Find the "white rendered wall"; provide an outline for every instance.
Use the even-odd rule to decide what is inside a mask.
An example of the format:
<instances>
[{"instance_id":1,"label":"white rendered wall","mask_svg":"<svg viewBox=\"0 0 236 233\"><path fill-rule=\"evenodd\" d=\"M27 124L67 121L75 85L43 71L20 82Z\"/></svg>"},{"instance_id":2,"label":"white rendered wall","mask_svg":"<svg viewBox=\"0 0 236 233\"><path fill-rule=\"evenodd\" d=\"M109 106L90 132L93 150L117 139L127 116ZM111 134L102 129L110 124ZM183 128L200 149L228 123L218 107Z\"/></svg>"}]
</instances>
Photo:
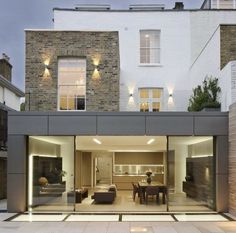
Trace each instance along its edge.
<instances>
[{"instance_id":1,"label":"white rendered wall","mask_svg":"<svg viewBox=\"0 0 236 233\"><path fill-rule=\"evenodd\" d=\"M5 104L9 107L11 108L19 111L20 109L20 97L17 96L11 91L6 88L2 88L4 89L3 94L3 99L2 104L5 100ZM1 96L1 92L0 94Z\"/></svg>"},{"instance_id":2,"label":"white rendered wall","mask_svg":"<svg viewBox=\"0 0 236 233\"><path fill-rule=\"evenodd\" d=\"M183 144L175 144L171 142L171 136L170 139L170 150L174 150L175 154L175 193L181 193L183 192L183 188L182 186L184 180L185 182L186 170L186 159L188 156L188 146Z\"/></svg>"},{"instance_id":3,"label":"white rendered wall","mask_svg":"<svg viewBox=\"0 0 236 233\"><path fill-rule=\"evenodd\" d=\"M236 15L234 10L223 11L217 10L218 11L211 10L213 11L192 11L190 15L191 31L191 57L192 63L200 53L201 51L205 46L207 42L211 37L220 24L235 24L236 22Z\"/></svg>"},{"instance_id":4,"label":"white rendered wall","mask_svg":"<svg viewBox=\"0 0 236 233\"><path fill-rule=\"evenodd\" d=\"M131 12L88 12L66 11L54 11L54 28L58 30L105 31L119 31L120 61L120 111L139 111L138 100L138 88L143 87L159 87L164 88L164 108L161 110L186 110L188 100L191 90L189 83L188 72L190 64L190 19L189 12ZM139 31L142 29L154 29L161 30L161 65L148 67L139 65ZM173 91L173 103L168 105L169 96L168 91ZM133 98L129 98L129 92L133 92Z\"/></svg>"},{"instance_id":5,"label":"white rendered wall","mask_svg":"<svg viewBox=\"0 0 236 233\"><path fill-rule=\"evenodd\" d=\"M220 29L218 26L218 28L211 37L211 38L208 42L205 47L201 52L201 53L195 61L190 68L190 72L191 84L192 87L196 87L197 85L201 84L205 77L208 76L219 77L220 71Z\"/></svg>"}]
</instances>

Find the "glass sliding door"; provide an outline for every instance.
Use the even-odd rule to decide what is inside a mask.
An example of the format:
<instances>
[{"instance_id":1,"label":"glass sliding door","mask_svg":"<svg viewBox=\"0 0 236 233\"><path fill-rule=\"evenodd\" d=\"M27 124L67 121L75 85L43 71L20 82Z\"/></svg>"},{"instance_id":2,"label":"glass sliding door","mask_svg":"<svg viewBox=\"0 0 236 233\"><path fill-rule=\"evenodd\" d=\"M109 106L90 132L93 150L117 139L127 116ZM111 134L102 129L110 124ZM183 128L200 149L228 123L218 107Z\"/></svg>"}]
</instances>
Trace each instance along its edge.
<instances>
[{"instance_id":1,"label":"glass sliding door","mask_svg":"<svg viewBox=\"0 0 236 233\"><path fill-rule=\"evenodd\" d=\"M36 136L38 137L29 136L28 173L28 211L74 211L74 137L50 136Z\"/></svg>"},{"instance_id":2,"label":"glass sliding door","mask_svg":"<svg viewBox=\"0 0 236 233\"><path fill-rule=\"evenodd\" d=\"M168 207L169 211L210 211L215 209L215 157L213 147L213 137L188 136L184 137L177 137L173 136L168 138L168 178Z\"/></svg>"}]
</instances>

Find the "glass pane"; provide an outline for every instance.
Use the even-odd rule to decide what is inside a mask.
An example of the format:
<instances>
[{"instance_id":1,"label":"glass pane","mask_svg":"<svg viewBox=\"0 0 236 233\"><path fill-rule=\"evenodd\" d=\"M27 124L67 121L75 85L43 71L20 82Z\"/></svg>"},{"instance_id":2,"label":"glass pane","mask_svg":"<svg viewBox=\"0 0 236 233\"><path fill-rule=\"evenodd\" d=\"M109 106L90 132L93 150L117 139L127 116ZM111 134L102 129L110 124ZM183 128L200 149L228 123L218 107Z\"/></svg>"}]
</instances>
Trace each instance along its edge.
<instances>
[{"instance_id":1,"label":"glass pane","mask_svg":"<svg viewBox=\"0 0 236 233\"><path fill-rule=\"evenodd\" d=\"M64 100L63 98L58 98L60 99L58 100L63 102L59 104L61 110L84 110L85 105L86 83L86 60L84 59L71 58L67 58L65 59L59 59L58 64L59 92L59 96L64 96ZM80 103L75 99L78 97L82 98L83 102L84 103ZM67 98L67 101L65 101L65 98Z\"/></svg>"},{"instance_id":2,"label":"glass pane","mask_svg":"<svg viewBox=\"0 0 236 233\"><path fill-rule=\"evenodd\" d=\"M162 94L162 89L155 88L157 89L152 89L152 98L161 98Z\"/></svg>"},{"instance_id":3,"label":"glass pane","mask_svg":"<svg viewBox=\"0 0 236 233\"><path fill-rule=\"evenodd\" d=\"M140 63L160 63L160 31L156 30L141 30L140 33Z\"/></svg>"},{"instance_id":4,"label":"glass pane","mask_svg":"<svg viewBox=\"0 0 236 233\"><path fill-rule=\"evenodd\" d=\"M74 196L74 137L47 136L35 137L29 137L28 172L28 209L34 211L73 211L75 199Z\"/></svg>"},{"instance_id":5,"label":"glass pane","mask_svg":"<svg viewBox=\"0 0 236 233\"><path fill-rule=\"evenodd\" d=\"M140 111L143 112L149 112L149 103L141 103L140 106Z\"/></svg>"},{"instance_id":6,"label":"glass pane","mask_svg":"<svg viewBox=\"0 0 236 233\"><path fill-rule=\"evenodd\" d=\"M160 49L158 48L150 48L149 55L150 59L149 57L150 63L160 63Z\"/></svg>"},{"instance_id":7,"label":"glass pane","mask_svg":"<svg viewBox=\"0 0 236 233\"><path fill-rule=\"evenodd\" d=\"M60 96L60 110L67 110L67 96Z\"/></svg>"},{"instance_id":8,"label":"glass pane","mask_svg":"<svg viewBox=\"0 0 236 233\"><path fill-rule=\"evenodd\" d=\"M69 59L59 59L58 63L59 85L81 85L85 85L86 73L86 60L84 59L76 59L73 58Z\"/></svg>"},{"instance_id":9,"label":"glass pane","mask_svg":"<svg viewBox=\"0 0 236 233\"><path fill-rule=\"evenodd\" d=\"M68 97L68 110L75 110L76 105L76 101L75 103L76 99L75 97Z\"/></svg>"},{"instance_id":10,"label":"glass pane","mask_svg":"<svg viewBox=\"0 0 236 233\"><path fill-rule=\"evenodd\" d=\"M159 48L160 46L160 31L158 30L141 30L140 33L140 45L141 49L143 47L152 47Z\"/></svg>"},{"instance_id":11,"label":"glass pane","mask_svg":"<svg viewBox=\"0 0 236 233\"><path fill-rule=\"evenodd\" d=\"M168 167L169 199L169 211L207 211L215 209L215 175L214 162L215 158L213 152L213 137L194 137L190 136L188 137L169 137Z\"/></svg>"},{"instance_id":12,"label":"glass pane","mask_svg":"<svg viewBox=\"0 0 236 233\"><path fill-rule=\"evenodd\" d=\"M140 97L141 98L149 98L149 89L139 89Z\"/></svg>"},{"instance_id":13,"label":"glass pane","mask_svg":"<svg viewBox=\"0 0 236 233\"><path fill-rule=\"evenodd\" d=\"M219 8L222 9L233 9L234 8L234 4L233 0L220 0L219 3Z\"/></svg>"},{"instance_id":14,"label":"glass pane","mask_svg":"<svg viewBox=\"0 0 236 233\"><path fill-rule=\"evenodd\" d=\"M153 112L157 112L160 111L160 103L158 102L153 102L152 105L152 110Z\"/></svg>"},{"instance_id":15,"label":"glass pane","mask_svg":"<svg viewBox=\"0 0 236 233\"><path fill-rule=\"evenodd\" d=\"M150 49L148 48L140 48L140 63L150 63Z\"/></svg>"},{"instance_id":16,"label":"glass pane","mask_svg":"<svg viewBox=\"0 0 236 233\"><path fill-rule=\"evenodd\" d=\"M77 104L76 109L79 110L85 110L85 98L77 98Z\"/></svg>"}]
</instances>

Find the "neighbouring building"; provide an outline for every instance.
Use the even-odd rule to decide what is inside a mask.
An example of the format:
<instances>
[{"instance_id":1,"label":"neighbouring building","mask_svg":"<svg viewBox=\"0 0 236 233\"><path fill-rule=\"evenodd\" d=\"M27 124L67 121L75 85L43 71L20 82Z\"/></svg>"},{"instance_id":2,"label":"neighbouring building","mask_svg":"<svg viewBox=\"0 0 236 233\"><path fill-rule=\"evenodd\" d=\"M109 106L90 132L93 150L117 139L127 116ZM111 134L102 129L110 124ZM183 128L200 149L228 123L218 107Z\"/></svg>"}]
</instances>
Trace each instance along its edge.
<instances>
[{"instance_id":1,"label":"neighbouring building","mask_svg":"<svg viewBox=\"0 0 236 233\"><path fill-rule=\"evenodd\" d=\"M18 88L12 84L12 66L9 61L9 57L5 53L0 60L0 199L6 198L7 192L7 112L13 110L20 110L20 98L24 96L24 93Z\"/></svg>"},{"instance_id":2,"label":"neighbouring building","mask_svg":"<svg viewBox=\"0 0 236 233\"><path fill-rule=\"evenodd\" d=\"M12 212L33 211L55 211L102 212L122 211L138 212L189 211L212 211L236 213L234 201L236 194L234 187L234 163L228 164L229 155L234 162L233 148L229 142L233 142L233 132L229 134L229 123L233 131L235 92L235 75L236 45L235 41L236 25L236 15L233 7L223 8L222 1L205 1L201 9L184 9L184 4L176 3L174 9L165 9L165 5L130 5L129 9L115 10L106 5L79 6L74 9L54 9L54 28L50 30L26 29L26 112L9 112L9 122L8 205L8 210ZM187 113L188 101L194 87L202 82L206 76L218 77L222 90L221 100L222 112ZM158 188L159 204L150 204L143 193L147 192L143 181L147 170L152 172L152 182L156 182ZM136 189L139 194L139 199L129 197ZM19 166L15 168L15 160ZM103 205L104 201L110 205Z\"/></svg>"}]
</instances>

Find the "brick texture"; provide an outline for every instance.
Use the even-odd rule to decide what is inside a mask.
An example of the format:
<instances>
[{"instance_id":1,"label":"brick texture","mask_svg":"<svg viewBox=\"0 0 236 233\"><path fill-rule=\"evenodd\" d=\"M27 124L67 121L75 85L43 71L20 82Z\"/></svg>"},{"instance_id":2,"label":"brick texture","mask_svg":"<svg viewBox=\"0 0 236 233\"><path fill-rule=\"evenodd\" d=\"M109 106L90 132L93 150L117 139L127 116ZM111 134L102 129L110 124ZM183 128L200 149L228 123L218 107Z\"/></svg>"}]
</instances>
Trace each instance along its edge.
<instances>
[{"instance_id":1,"label":"brick texture","mask_svg":"<svg viewBox=\"0 0 236 233\"><path fill-rule=\"evenodd\" d=\"M119 111L119 47L118 32L91 32L69 31L26 31L26 76L25 80L26 92L26 110L35 111L57 111L58 79L57 80L58 58L63 57L73 57L86 58L87 65L86 70L86 111ZM100 58L99 69L100 78L94 79L93 74L95 67L93 60L96 56ZM45 69L43 62L49 58L50 76L45 78L43 74Z\"/></svg>"},{"instance_id":2,"label":"brick texture","mask_svg":"<svg viewBox=\"0 0 236 233\"><path fill-rule=\"evenodd\" d=\"M236 35L236 25L221 25L220 28L221 54L221 70L229 61L236 60L236 39L235 41ZM214 59L213 57L212 59Z\"/></svg>"}]
</instances>

